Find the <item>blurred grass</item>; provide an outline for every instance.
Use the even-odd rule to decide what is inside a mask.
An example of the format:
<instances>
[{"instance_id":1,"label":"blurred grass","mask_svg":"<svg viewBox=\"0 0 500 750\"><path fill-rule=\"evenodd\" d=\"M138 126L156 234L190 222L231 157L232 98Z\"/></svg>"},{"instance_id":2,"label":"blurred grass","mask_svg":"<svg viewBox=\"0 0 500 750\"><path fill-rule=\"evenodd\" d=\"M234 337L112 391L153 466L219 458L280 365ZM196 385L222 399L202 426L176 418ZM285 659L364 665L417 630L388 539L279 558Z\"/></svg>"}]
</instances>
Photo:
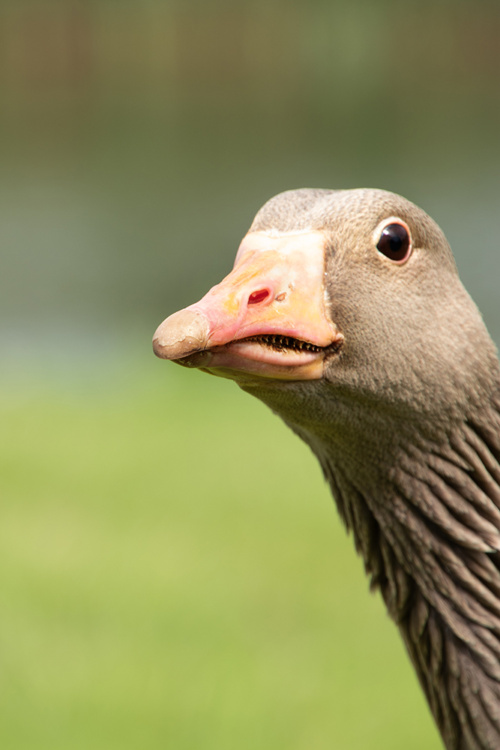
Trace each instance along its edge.
<instances>
[{"instance_id":1,"label":"blurred grass","mask_svg":"<svg viewBox=\"0 0 500 750\"><path fill-rule=\"evenodd\" d=\"M312 455L271 413L231 384L155 361L143 372L126 362L93 380L84 373L62 382L41 375L37 386L31 372L29 389L20 381L7 383L0 405L3 428L0 449L2 500L0 527L0 645L1 747L10 750L152 748L222 750L226 748L287 750L434 749L441 746L398 636L378 598L369 595L360 560L355 558Z\"/></svg>"}]
</instances>

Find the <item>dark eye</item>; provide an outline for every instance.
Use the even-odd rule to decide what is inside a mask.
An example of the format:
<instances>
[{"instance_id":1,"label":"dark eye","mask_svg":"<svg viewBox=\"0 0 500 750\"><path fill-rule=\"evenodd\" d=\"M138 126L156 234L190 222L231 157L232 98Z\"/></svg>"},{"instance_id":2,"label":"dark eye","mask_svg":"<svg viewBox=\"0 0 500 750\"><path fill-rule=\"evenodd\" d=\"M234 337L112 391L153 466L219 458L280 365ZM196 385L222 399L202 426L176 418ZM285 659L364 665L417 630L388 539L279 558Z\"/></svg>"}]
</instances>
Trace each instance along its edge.
<instances>
[{"instance_id":1,"label":"dark eye","mask_svg":"<svg viewBox=\"0 0 500 750\"><path fill-rule=\"evenodd\" d=\"M409 232L405 225L398 223L392 223L383 228L379 241L377 244L378 251L393 261L401 263L407 259L411 252L411 244Z\"/></svg>"}]
</instances>

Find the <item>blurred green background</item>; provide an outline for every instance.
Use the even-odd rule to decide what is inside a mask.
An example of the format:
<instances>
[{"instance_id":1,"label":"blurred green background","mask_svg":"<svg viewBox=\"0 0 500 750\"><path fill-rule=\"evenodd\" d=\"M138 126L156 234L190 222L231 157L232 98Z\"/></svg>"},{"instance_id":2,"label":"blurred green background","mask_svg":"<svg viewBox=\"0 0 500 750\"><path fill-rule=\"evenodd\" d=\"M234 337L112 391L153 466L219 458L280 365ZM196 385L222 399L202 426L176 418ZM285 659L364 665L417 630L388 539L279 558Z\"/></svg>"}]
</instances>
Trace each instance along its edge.
<instances>
[{"instance_id":1,"label":"blurred green background","mask_svg":"<svg viewBox=\"0 0 500 750\"><path fill-rule=\"evenodd\" d=\"M442 225L454 249L462 278L482 310L493 337L500 341L498 223L500 184L500 5L492 0L434 0L430 2L299 0L295 2L115 0L3 0L0 10L0 231L2 243L0 285L1 485L0 746L7 749L117 748L338 750L440 748L440 744L402 646L377 597L373 597L312 456L266 409L227 382L178 369L153 357L149 344L156 325L168 314L198 298L230 269L238 243L260 205L275 192L295 187L380 187L399 192L423 206Z\"/></svg>"}]
</instances>

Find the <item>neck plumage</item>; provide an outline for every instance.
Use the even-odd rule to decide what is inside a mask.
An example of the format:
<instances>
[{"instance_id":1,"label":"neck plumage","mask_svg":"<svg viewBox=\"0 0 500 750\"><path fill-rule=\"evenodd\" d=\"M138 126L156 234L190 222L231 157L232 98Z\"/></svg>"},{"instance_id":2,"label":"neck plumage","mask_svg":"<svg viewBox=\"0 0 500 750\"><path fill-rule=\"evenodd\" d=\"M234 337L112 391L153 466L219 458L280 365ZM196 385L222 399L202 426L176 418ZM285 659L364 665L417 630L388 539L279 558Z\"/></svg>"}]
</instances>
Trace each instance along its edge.
<instances>
[{"instance_id":1,"label":"neck plumage","mask_svg":"<svg viewBox=\"0 0 500 750\"><path fill-rule=\"evenodd\" d=\"M463 422L438 438L421 435L392 443L390 456L378 462L386 469L369 478L353 455L359 456L359 446L343 451L338 441L312 440L298 429L317 454L345 524L353 534L357 550L363 556L372 587L380 589L390 615L398 625L438 726L448 750L494 750L500 747L500 404L494 400L477 417Z\"/></svg>"}]
</instances>

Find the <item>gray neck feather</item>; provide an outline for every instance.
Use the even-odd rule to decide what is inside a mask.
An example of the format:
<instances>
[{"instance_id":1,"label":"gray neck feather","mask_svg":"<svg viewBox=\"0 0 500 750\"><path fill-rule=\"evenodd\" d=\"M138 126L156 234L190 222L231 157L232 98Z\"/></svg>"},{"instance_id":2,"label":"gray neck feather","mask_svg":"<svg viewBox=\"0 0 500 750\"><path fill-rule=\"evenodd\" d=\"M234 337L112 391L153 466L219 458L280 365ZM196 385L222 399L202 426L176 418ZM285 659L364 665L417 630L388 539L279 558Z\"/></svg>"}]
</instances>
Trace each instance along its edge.
<instances>
[{"instance_id":1,"label":"gray neck feather","mask_svg":"<svg viewBox=\"0 0 500 750\"><path fill-rule=\"evenodd\" d=\"M336 451L317 451L346 527L352 531L358 552L363 556L372 587L380 589L390 615L398 625L448 750L498 750L500 742L500 413L494 404L479 420L463 424L437 442L426 436L394 447L394 459L385 475L379 474L367 488L362 473Z\"/></svg>"}]
</instances>

